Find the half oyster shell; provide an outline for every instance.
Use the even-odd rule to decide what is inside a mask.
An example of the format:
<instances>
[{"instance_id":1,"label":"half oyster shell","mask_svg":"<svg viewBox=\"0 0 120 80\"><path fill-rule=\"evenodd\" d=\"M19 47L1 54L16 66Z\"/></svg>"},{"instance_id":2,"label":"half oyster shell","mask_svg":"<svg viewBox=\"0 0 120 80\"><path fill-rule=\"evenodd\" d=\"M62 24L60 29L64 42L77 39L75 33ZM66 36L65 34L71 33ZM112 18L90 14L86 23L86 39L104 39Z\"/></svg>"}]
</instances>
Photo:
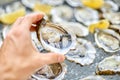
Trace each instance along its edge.
<instances>
[{"instance_id":1,"label":"half oyster shell","mask_svg":"<svg viewBox=\"0 0 120 80\"><path fill-rule=\"evenodd\" d=\"M55 23L65 22L70 21L73 17L73 13L72 8L68 7L70 6L65 5L61 5L61 6L54 7L51 12L52 17L52 21Z\"/></svg>"},{"instance_id":2,"label":"half oyster shell","mask_svg":"<svg viewBox=\"0 0 120 80\"><path fill-rule=\"evenodd\" d=\"M54 23L46 22L44 19L40 21L38 25L39 25L37 30L37 34L38 38L42 45L45 49L52 52L61 53L65 54L66 53L71 49L75 47L76 37L72 31L71 31L65 27L57 24L52 24Z\"/></svg>"},{"instance_id":3,"label":"half oyster shell","mask_svg":"<svg viewBox=\"0 0 120 80\"><path fill-rule=\"evenodd\" d=\"M84 39L78 38L77 40L77 44L75 50L73 50L69 51L66 55L66 58L71 61L73 61L82 65L91 65L89 64L93 63L94 59L95 59L95 55L96 51L94 47L91 42Z\"/></svg>"},{"instance_id":4,"label":"half oyster shell","mask_svg":"<svg viewBox=\"0 0 120 80\"><path fill-rule=\"evenodd\" d=\"M47 65L42 68L33 75L31 76L34 78L38 80L62 80L64 78L65 74L67 71L67 66L63 63L57 63L55 64Z\"/></svg>"},{"instance_id":5,"label":"half oyster shell","mask_svg":"<svg viewBox=\"0 0 120 80\"><path fill-rule=\"evenodd\" d=\"M100 48L102 48L107 52L116 52L120 50L120 34L119 34L113 30L109 29L105 29L107 30L102 30L101 32L101 30L95 33L95 40L97 44Z\"/></svg>"},{"instance_id":6,"label":"half oyster shell","mask_svg":"<svg viewBox=\"0 0 120 80\"><path fill-rule=\"evenodd\" d=\"M120 74L120 56L117 56L116 55L108 57L103 60L98 64L96 73L100 75L109 75L118 74L116 73Z\"/></svg>"},{"instance_id":7,"label":"half oyster shell","mask_svg":"<svg viewBox=\"0 0 120 80\"><path fill-rule=\"evenodd\" d=\"M99 15L97 11L90 8L86 8L84 7L82 8L78 8L74 10L74 15L76 20L86 25L89 25L98 21L99 19ZM93 15L94 15L94 16L93 17Z\"/></svg>"},{"instance_id":8,"label":"half oyster shell","mask_svg":"<svg viewBox=\"0 0 120 80\"><path fill-rule=\"evenodd\" d=\"M89 76L85 78L79 80L106 80L100 76L93 75L95 76Z\"/></svg>"},{"instance_id":9,"label":"half oyster shell","mask_svg":"<svg viewBox=\"0 0 120 80\"><path fill-rule=\"evenodd\" d=\"M44 3L54 6L58 5L62 5L64 2L64 0L43 0Z\"/></svg>"},{"instance_id":10,"label":"half oyster shell","mask_svg":"<svg viewBox=\"0 0 120 80\"><path fill-rule=\"evenodd\" d=\"M66 1L70 6L74 7L78 7L82 6L81 0L66 0Z\"/></svg>"}]
</instances>

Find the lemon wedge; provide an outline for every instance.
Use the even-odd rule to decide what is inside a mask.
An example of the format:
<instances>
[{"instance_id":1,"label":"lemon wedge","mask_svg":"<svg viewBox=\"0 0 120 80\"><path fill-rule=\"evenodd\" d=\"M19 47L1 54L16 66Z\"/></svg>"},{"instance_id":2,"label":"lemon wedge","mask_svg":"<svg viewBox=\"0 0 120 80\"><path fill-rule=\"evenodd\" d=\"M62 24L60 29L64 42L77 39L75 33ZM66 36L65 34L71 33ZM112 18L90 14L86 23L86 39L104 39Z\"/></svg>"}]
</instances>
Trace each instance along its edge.
<instances>
[{"instance_id":1,"label":"lemon wedge","mask_svg":"<svg viewBox=\"0 0 120 80\"><path fill-rule=\"evenodd\" d=\"M100 30L108 29L110 25L109 21L105 19L104 20L100 20L99 22L92 24L89 26L89 31L92 33L96 32L95 31L95 29L102 29Z\"/></svg>"},{"instance_id":2,"label":"lemon wedge","mask_svg":"<svg viewBox=\"0 0 120 80\"><path fill-rule=\"evenodd\" d=\"M97 9L101 8L104 4L104 0L81 0L81 1L83 4L84 5L91 8L96 9Z\"/></svg>"},{"instance_id":3,"label":"lemon wedge","mask_svg":"<svg viewBox=\"0 0 120 80\"><path fill-rule=\"evenodd\" d=\"M22 8L18 10L11 13L7 13L0 15L0 21L3 23L7 24L11 24L15 22L18 17L24 16L26 12L25 9L26 8Z\"/></svg>"}]
</instances>

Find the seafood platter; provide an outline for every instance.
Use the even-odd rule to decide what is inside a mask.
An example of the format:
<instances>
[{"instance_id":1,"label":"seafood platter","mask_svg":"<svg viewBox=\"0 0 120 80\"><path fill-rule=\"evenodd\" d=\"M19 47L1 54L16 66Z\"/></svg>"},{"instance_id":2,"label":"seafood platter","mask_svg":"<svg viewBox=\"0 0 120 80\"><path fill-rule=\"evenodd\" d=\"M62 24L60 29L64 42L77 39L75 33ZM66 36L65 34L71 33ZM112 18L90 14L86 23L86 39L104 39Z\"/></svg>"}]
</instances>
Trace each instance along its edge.
<instances>
[{"instance_id":1,"label":"seafood platter","mask_svg":"<svg viewBox=\"0 0 120 80\"><path fill-rule=\"evenodd\" d=\"M44 14L44 18L37 23L37 29L35 32L31 32L31 36L32 42L35 48L40 52L44 54L47 54L47 52L53 52L63 54L64 54L66 58L65 62L48 65L46 65L41 68L29 77L28 80L120 80L120 3L117 3L117 0L10 0L5 3L0 5L0 46L2 46L2 44L7 34L10 30L12 28L12 24L14 23L17 18L34 12L41 12ZM0 2L4 2L2 1L0 0Z\"/></svg>"}]
</instances>

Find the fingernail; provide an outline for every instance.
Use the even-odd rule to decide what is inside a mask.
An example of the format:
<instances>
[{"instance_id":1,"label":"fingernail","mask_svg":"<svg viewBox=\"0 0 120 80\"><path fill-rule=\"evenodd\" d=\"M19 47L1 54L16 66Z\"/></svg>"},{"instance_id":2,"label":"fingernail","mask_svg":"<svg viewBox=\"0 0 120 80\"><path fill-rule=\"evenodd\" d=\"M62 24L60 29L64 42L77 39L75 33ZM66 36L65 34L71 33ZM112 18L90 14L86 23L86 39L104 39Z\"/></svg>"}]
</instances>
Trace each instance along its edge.
<instances>
[{"instance_id":1,"label":"fingernail","mask_svg":"<svg viewBox=\"0 0 120 80\"><path fill-rule=\"evenodd\" d=\"M65 60L65 56L64 55L60 55L62 56L59 56L58 60L59 62L63 62Z\"/></svg>"}]
</instances>

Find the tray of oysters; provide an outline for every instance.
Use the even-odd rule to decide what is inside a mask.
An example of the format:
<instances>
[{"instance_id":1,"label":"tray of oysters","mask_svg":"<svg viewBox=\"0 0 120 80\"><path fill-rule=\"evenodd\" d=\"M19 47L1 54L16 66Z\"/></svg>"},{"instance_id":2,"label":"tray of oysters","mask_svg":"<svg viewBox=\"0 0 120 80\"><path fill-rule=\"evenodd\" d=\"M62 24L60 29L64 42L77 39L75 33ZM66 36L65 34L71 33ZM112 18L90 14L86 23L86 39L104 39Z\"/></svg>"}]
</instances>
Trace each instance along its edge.
<instances>
[{"instance_id":1,"label":"tray of oysters","mask_svg":"<svg viewBox=\"0 0 120 80\"><path fill-rule=\"evenodd\" d=\"M44 53L51 52L55 52L60 53L65 55L66 59L63 63L59 63L48 65L46 65L41 68L29 77L28 80L120 80L120 75L119 77L120 71L120 5L119 0L106 0L10 0L5 2L0 0L1 4L3 2L5 3L1 5L0 6L0 46L1 46L7 34L11 28L13 26L11 26L15 21L18 17L23 16L30 13L39 11L40 12L44 13L44 18L37 23L37 28L36 32L31 32L31 37L33 44L38 51Z\"/></svg>"}]
</instances>

